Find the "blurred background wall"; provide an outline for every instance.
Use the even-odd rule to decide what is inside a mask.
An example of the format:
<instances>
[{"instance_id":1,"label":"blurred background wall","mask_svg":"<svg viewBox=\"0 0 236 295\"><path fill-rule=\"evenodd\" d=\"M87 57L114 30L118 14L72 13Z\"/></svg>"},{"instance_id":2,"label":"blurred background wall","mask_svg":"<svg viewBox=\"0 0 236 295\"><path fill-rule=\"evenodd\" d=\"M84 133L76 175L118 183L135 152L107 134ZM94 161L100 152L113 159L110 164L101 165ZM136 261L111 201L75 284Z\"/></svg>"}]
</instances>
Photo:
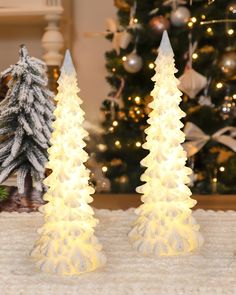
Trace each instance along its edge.
<instances>
[{"instance_id":1,"label":"blurred background wall","mask_svg":"<svg viewBox=\"0 0 236 295\"><path fill-rule=\"evenodd\" d=\"M93 122L97 122L99 118L99 109L109 90L109 87L105 80L106 75L104 54L106 50L110 48L111 44L103 37L99 37L89 38L85 36L85 32L101 32L105 30L105 20L107 17L114 16L115 12L113 0L102 0L98 1L90 0L64 0L63 5L65 10L61 23L61 27L65 40L65 46L71 49L78 73L79 86L81 90L81 97L84 101L83 109L86 111L86 119ZM18 46L23 43L27 45L31 55L42 58L43 52L41 44L41 40L45 27L46 23L44 24L35 20L29 22L23 19L19 22L16 18L6 21L0 18L0 72L11 64L16 62L18 58Z\"/></svg>"}]
</instances>

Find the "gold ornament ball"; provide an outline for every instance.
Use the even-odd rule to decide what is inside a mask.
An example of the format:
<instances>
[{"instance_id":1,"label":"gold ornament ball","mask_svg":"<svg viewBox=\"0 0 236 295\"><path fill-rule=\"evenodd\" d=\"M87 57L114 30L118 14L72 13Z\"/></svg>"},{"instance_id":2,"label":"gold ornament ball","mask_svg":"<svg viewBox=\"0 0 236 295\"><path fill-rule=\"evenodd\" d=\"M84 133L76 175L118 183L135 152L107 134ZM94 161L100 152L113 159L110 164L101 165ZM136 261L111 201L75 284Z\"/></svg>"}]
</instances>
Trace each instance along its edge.
<instances>
[{"instance_id":1,"label":"gold ornament ball","mask_svg":"<svg viewBox=\"0 0 236 295\"><path fill-rule=\"evenodd\" d=\"M219 67L224 75L228 78L232 78L236 76L236 52L234 51L227 51L229 52L225 52L221 57L219 63Z\"/></svg>"},{"instance_id":2,"label":"gold ornament ball","mask_svg":"<svg viewBox=\"0 0 236 295\"><path fill-rule=\"evenodd\" d=\"M162 15L160 15L152 18L149 22L149 26L152 32L157 35L161 35L164 31L169 29L170 25L170 23L168 19Z\"/></svg>"}]
</instances>

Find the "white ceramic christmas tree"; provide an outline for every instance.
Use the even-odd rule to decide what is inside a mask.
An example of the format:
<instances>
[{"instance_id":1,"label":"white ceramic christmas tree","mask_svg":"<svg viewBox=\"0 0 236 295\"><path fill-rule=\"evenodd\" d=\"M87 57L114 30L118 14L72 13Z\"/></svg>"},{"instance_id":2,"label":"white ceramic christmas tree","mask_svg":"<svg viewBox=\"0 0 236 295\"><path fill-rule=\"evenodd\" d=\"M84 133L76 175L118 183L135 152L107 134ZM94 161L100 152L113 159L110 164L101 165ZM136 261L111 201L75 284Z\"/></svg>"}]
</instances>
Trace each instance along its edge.
<instances>
[{"instance_id":1,"label":"white ceramic christmas tree","mask_svg":"<svg viewBox=\"0 0 236 295\"><path fill-rule=\"evenodd\" d=\"M51 140L52 146L49 150L49 162L47 167L52 170L51 175L46 178L45 183L49 188L47 192L44 196L44 200L49 202L40 209L44 215L45 223L42 228L38 231L40 238L36 243L31 255L37 260L37 264L42 271L64 275L72 275L81 273L91 271L105 264L106 258L102 251L102 248L94 234L94 228L98 223L94 216L93 210L89 204L94 200L90 195L94 193L94 189L89 186L89 181L90 173L83 163L88 159L87 153L83 149L85 146L84 138L88 135L82 126L84 119L84 113L80 107L82 100L76 95L79 91L77 84L76 74L69 51L67 51L65 57L60 76L59 81L58 93L56 99L58 102L55 112L56 120L53 124L54 129Z\"/></svg>"},{"instance_id":2,"label":"white ceramic christmas tree","mask_svg":"<svg viewBox=\"0 0 236 295\"><path fill-rule=\"evenodd\" d=\"M159 49L159 53L156 62L156 73L153 78L155 85L152 92L153 100L148 106L153 110L149 115L148 122L150 126L144 131L147 135L146 142L142 147L150 151L148 156L141 161L141 164L147 168L143 175L141 176L141 180L146 183L137 188L137 192L143 194L142 198L143 204L136 211L138 217L129 235L133 247L145 255L153 254L157 256L166 255L176 255L186 253L194 250L202 245L203 239L199 231L199 227L192 215L191 209L197 202L190 198L191 192L187 185L190 181L189 176L192 172L190 168L184 167L187 159L186 154L181 144L185 139L184 133L180 130L183 126L181 119L185 114L179 107L182 93L178 89L179 80L174 75L177 71L175 67L173 51L171 47L167 32L164 32Z\"/></svg>"}]
</instances>

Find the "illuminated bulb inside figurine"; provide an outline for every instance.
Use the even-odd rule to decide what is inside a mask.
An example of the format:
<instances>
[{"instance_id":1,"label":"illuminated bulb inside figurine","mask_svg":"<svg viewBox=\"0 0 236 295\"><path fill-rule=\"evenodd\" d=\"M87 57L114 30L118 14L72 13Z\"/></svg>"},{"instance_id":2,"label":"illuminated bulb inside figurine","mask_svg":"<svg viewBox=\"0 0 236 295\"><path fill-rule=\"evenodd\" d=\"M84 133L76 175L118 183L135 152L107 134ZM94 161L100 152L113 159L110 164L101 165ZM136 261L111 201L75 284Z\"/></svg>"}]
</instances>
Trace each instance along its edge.
<instances>
[{"instance_id":1,"label":"illuminated bulb inside figurine","mask_svg":"<svg viewBox=\"0 0 236 295\"><path fill-rule=\"evenodd\" d=\"M98 222L94 217L94 213L92 208L89 204L94 200L91 196L94 192L93 188L89 186L90 173L84 164L88 158L88 154L82 149L86 146L84 139L88 134L82 126L84 119L84 113L80 106L82 101L77 95L78 91L76 73L69 52L67 51L59 80L58 94L55 99L58 101L56 110L54 112L56 119L53 125L54 129L51 140L52 145L49 149L49 162L46 167L51 169L52 173L45 179L44 183L48 186L48 190L44 197L46 204L39 209L44 215L44 224L38 231L40 236L33 249L30 256L34 257L38 266L42 271L62 275L76 275L85 272L92 271L105 264L106 258L102 251L102 247L94 234L94 229Z\"/></svg>"},{"instance_id":2,"label":"illuminated bulb inside figurine","mask_svg":"<svg viewBox=\"0 0 236 295\"><path fill-rule=\"evenodd\" d=\"M175 68L173 51L171 47L167 32L164 32L159 50L159 54L156 61L156 73L153 79L155 85L151 94L154 100L148 105L152 110L149 114L148 122L149 126L145 131L146 135L146 142L141 146L145 149L149 150L149 154L140 162L146 169L140 180L146 183L137 188L137 192L142 194L141 199L143 203L136 211L138 217L129 233L129 239L134 248L145 255L165 256L178 255L190 252L200 247L204 241L199 231L199 226L192 215L191 209L197 202L190 198L191 192L187 185L190 181L191 169L185 166L187 158L186 153L181 145L185 139L185 135L181 130L183 127L181 120L185 115L179 106L181 99L181 93L178 89L179 80L173 75L178 71Z\"/></svg>"}]
</instances>

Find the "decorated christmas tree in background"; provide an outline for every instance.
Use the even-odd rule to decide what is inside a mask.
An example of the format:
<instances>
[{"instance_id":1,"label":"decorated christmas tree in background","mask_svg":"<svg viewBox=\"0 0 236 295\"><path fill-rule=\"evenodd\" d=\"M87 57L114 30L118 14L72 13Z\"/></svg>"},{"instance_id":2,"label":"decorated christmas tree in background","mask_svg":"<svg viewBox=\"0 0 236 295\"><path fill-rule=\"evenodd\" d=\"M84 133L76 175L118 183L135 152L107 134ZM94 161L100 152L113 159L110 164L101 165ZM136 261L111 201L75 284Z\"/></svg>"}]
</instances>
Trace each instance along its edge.
<instances>
[{"instance_id":1,"label":"decorated christmas tree in background","mask_svg":"<svg viewBox=\"0 0 236 295\"><path fill-rule=\"evenodd\" d=\"M84 113L80 106L82 101L77 95L78 91L76 74L69 51L67 51L59 80L58 94L55 99L58 101L55 112L56 120L53 124L54 129L51 140L52 145L49 149L49 162L46 166L54 171L46 178L45 183L49 188L47 192L44 196L44 200L49 202L40 209L44 212L45 223L39 231L40 237L36 243L31 255L35 258L40 269L46 272L56 273L64 275L72 275L93 270L105 264L106 258L101 249L102 248L94 234L94 228L97 224L97 220L93 217L94 213L90 205L93 199L90 195L94 193L94 189L89 185L90 173L84 164L88 159L88 155L84 150L85 144L84 139L89 134L83 129Z\"/></svg>"},{"instance_id":2,"label":"decorated christmas tree in background","mask_svg":"<svg viewBox=\"0 0 236 295\"><path fill-rule=\"evenodd\" d=\"M236 69L236 52L235 45L236 24L232 20L236 20L236 1L219 1L195 0L191 1L173 0L152 0L148 1L120 0L114 2L118 8L118 24L108 31L108 39L112 41L114 49L106 53L107 67L109 74L107 79L112 88L109 98L104 101L102 108L104 119L102 123L104 129L103 143L98 145L97 157L103 165L103 171L110 180L112 192L134 192L136 186L140 184L140 176L143 170L139 165L140 161L147 153L141 146L145 139L144 130L147 126L147 117L150 111L148 105L152 98L150 94L154 83L149 79L153 76L158 45L163 31L167 29L176 57L176 64L179 71L178 75L181 81L180 88L184 93L181 107L188 115L182 120L185 124L189 121L186 132L188 145L185 145L189 155L188 165L195 171L192 178L193 192L198 193L234 193L236 189L236 145L234 140L235 132L235 105L236 89L235 85ZM193 128L188 127L197 127L201 132L197 134L197 140L193 135ZM227 137L226 141L220 139L219 134ZM199 146L199 140L205 143Z\"/></svg>"},{"instance_id":3,"label":"decorated christmas tree in background","mask_svg":"<svg viewBox=\"0 0 236 295\"><path fill-rule=\"evenodd\" d=\"M42 183L45 170L44 166L47 159L47 149L49 146L49 141L51 134L51 124L53 117L54 106L52 101L53 95L47 88L46 67L45 63L35 58L29 56L25 46L21 46L20 51L20 60L1 74L3 78L10 75L11 79L8 84L9 89L4 100L0 104L0 134L1 138L0 151L0 184L9 176L17 170L17 185L20 194L27 194L26 189L31 189L32 181L37 190L42 191L43 187Z\"/></svg>"},{"instance_id":4,"label":"decorated christmas tree in background","mask_svg":"<svg viewBox=\"0 0 236 295\"><path fill-rule=\"evenodd\" d=\"M150 126L144 131L147 135L143 148L147 149L149 153L140 163L147 168L141 178L142 182L147 182L136 190L143 194L142 199L144 203L135 211L139 216L133 228L129 234L129 238L136 249L146 255L150 254L161 255L175 255L191 251L201 246L203 240L199 232L199 228L189 209L195 205L196 201L190 198L191 192L187 185L190 181L191 169L185 166L187 158L186 153L181 145L184 141L184 133L180 130L183 126L181 119L186 115L179 107L182 93L176 88L180 81L173 75L177 72L174 62L174 56L167 33L165 30L161 43L156 64L156 73L153 78L155 85L151 94L154 100L148 105L152 110L147 121Z\"/></svg>"}]
</instances>

